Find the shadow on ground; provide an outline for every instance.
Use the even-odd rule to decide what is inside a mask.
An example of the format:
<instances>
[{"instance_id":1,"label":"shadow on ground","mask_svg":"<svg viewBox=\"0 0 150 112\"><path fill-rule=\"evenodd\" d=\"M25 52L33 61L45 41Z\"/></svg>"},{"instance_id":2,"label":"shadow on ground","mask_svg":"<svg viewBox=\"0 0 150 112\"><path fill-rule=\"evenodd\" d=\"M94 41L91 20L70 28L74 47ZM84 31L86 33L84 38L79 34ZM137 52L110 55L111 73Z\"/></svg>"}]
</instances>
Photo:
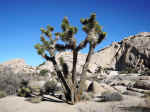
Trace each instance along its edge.
<instances>
[{"instance_id":1,"label":"shadow on ground","mask_svg":"<svg viewBox=\"0 0 150 112\"><path fill-rule=\"evenodd\" d=\"M47 101L59 103L65 103L63 102L65 101L54 98L44 97L43 96L42 101Z\"/></svg>"},{"instance_id":2,"label":"shadow on ground","mask_svg":"<svg viewBox=\"0 0 150 112\"><path fill-rule=\"evenodd\" d=\"M138 106L131 106L129 107L120 107L121 110L129 111L130 112L150 112L150 107L146 107Z\"/></svg>"}]
</instances>

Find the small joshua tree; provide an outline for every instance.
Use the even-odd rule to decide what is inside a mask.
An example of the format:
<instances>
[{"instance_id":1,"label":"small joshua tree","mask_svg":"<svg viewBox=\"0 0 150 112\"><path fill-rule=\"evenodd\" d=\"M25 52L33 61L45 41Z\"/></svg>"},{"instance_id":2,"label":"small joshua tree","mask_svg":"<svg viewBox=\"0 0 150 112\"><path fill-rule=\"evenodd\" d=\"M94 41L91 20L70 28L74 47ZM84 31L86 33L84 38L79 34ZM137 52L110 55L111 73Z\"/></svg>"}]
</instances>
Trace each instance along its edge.
<instances>
[{"instance_id":1,"label":"small joshua tree","mask_svg":"<svg viewBox=\"0 0 150 112\"><path fill-rule=\"evenodd\" d=\"M42 33L40 37L42 42L42 44L36 44L35 47L36 48L39 55L40 55L48 61L52 62L52 64L53 64L59 80L60 80L61 83L64 91L63 90L66 100L67 103L75 104L77 102L81 100L81 96L83 92L83 86L85 81L86 75L86 74L91 57L94 53L94 50L97 44L101 43L104 38L105 38L106 34L105 32L102 32L101 27L97 21L96 20L96 15L94 12L89 18L85 19L81 19L80 22L81 22L83 26L83 30L87 35L84 40L77 44L76 40L75 35L77 32L77 27L71 26L69 22L67 17L64 17L61 24L62 32L57 32L55 33L55 37L52 37L52 33L54 29L54 28L49 25L47 25L47 29L42 28L40 29ZM76 70L77 62L78 52L85 47L86 47L87 44L89 44L89 49L84 66L83 65L80 81L81 82L77 83L76 76ZM56 53L60 51L64 51L66 50L71 50L73 54L73 65L71 73L69 72L67 64L64 61L62 57L60 60L60 64L61 62L62 69L60 69L60 68L57 61L56 60ZM63 44L58 43L58 40L62 40ZM45 39L44 36L48 37L48 39ZM71 78L65 77L67 76L71 76Z\"/></svg>"}]
</instances>

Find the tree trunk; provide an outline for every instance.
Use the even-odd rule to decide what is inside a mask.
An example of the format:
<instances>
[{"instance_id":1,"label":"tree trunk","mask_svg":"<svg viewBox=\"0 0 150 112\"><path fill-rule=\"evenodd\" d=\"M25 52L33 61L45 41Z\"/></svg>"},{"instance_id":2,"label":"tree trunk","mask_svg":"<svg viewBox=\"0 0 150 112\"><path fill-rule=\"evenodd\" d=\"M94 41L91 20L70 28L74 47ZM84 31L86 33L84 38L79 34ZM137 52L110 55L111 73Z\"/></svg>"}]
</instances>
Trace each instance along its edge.
<instances>
[{"instance_id":1,"label":"tree trunk","mask_svg":"<svg viewBox=\"0 0 150 112\"><path fill-rule=\"evenodd\" d=\"M86 61L83 67L80 81L79 91L78 95L81 95L79 97L82 95L83 91L84 86L83 88L86 78L86 74L89 64L90 61L93 54L94 54L94 50L95 46L91 44L90 45L89 51L87 56Z\"/></svg>"},{"instance_id":2,"label":"tree trunk","mask_svg":"<svg viewBox=\"0 0 150 112\"><path fill-rule=\"evenodd\" d=\"M78 102L77 93L77 85L76 72L76 68L77 62L78 50L77 52L74 48L73 53L73 62L72 75L72 80L73 86L72 84L73 88L73 91L72 89L73 94L72 92L73 99L71 100L74 100L74 103Z\"/></svg>"},{"instance_id":3,"label":"tree trunk","mask_svg":"<svg viewBox=\"0 0 150 112\"><path fill-rule=\"evenodd\" d=\"M73 53L73 62L72 75L72 82L75 83L76 79L76 68L77 60L78 52L74 50Z\"/></svg>"},{"instance_id":4,"label":"tree trunk","mask_svg":"<svg viewBox=\"0 0 150 112\"><path fill-rule=\"evenodd\" d=\"M62 85L64 88L64 92L66 99L67 103L73 102L72 101L72 90L68 83L66 81L62 74L62 73L59 68L55 59L55 57L52 57L52 59L48 61L51 61L53 64L56 71L57 75L60 80Z\"/></svg>"}]
</instances>

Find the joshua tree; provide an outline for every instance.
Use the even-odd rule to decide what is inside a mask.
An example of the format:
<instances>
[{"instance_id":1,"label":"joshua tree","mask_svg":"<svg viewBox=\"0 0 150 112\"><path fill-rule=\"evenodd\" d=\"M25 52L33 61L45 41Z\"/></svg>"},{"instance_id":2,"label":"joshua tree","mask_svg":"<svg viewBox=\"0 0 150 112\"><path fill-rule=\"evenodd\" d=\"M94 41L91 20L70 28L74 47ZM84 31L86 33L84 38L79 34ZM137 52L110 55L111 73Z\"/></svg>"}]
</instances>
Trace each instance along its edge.
<instances>
[{"instance_id":1,"label":"joshua tree","mask_svg":"<svg viewBox=\"0 0 150 112\"><path fill-rule=\"evenodd\" d=\"M52 62L52 64L53 64L58 77L62 85L67 103L71 103L73 104L81 100L81 96L83 92L83 86L85 81L86 75L86 74L91 57L94 53L94 50L97 44L101 43L104 38L105 38L106 34L106 32L102 32L101 27L97 21L96 20L96 15L94 12L89 18L85 19L81 19L80 22L81 22L83 26L83 30L87 35L84 40L79 43L76 42L75 34L78 32L77 27L71 26L69 22L67 17L64 17L61 24L62 32L57 32L55 33L55 37L52 37L52 33L54 29L54 28L49 25L47 25L47 29L42 28L40 29L42 33L40 37L42 42L42 44L36 44L35 47L36 48L39 55L40 55L48 61ZM89 44L89 49L84 66L83 65L81 76L79 83L77 83L76 76L76 70L77 62L78 52L85 47L86 47L87 44ZM73 71L69 72L67 64L64 61L62 57L60 60L60 61L62 69L61 70L55 57L57 52L64 51L66 50L71 50L73 54L73 65L72 70ZM57 42L60 40L64 43L62 44ZM48 37L48 39L45 39L44 36Z\"/></svg>"}]
</instances>

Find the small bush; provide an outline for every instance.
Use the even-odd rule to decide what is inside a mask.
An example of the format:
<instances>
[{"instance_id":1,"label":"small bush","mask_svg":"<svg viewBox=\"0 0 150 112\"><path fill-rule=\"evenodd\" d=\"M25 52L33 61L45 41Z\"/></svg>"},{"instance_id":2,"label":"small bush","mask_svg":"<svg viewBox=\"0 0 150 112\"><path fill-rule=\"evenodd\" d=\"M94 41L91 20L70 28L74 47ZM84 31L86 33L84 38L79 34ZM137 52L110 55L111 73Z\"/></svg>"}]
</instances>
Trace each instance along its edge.
<instances>
[{"instance_id":1,"label":"small bush","mask_svg":"<svg viewBox=\"0 0 150 112\"><path fill-rule=\"evenodd\" d=\"M148 96L150 95L146 96L144 100L147 107L150 107L150 96Z\"/></svg>"},{"instance_id":2,"label":"small bush","mask_svg":"<svg viewBox=\"0 0 150 112\"><path fill-rule=\"evenodd\" d=\"M138 71L134 68L128 67L123 70L118 73L122 74L126 74L133 73L138 73Z\"/></svg>"},{"instance_id":3,"label":"small bush","mask_svg":"<svg viewBox=\"0 0 150 112\"><path fill-rule=\"evenodd\" d=\"M57 81L53 79L54 80L48 81L46 82L44 86L46 93L48 93L52 92L52 93L57 90Z\"/></svg>"},{"instance_id":4,"label":"small bush","mask_svg":"<svg viewBox=\"0 0 150 112\"><path fill-rule=\"evenodd\" d=\"M101 101L121 101L123 99L121 94L120 94L117 92L111 92L107 91L109 92L104 92L102 95L103 100Z\"/></svg>"},{"instance_id":5,"label":"small bush","mask_svg":"<svg viewBox=\"0 0 150 112\"><path fill-rule=\"evenodd\" d=\"M0 98L6 97L7 95L7 93L3 91L0 91Z\"/></svg>"},{"instance_id":6,"label":"small bush","mask_svg":"<svg viewBox=\"0 0 150 112\"><path fill-rule=\"evenodd\" d=\"M48 70L44 69L40 71L40 76L46 76L48 72Z\"/></svg>"},{"instance_id":7,"label":"small bush","mask_svg":"<svg viewBox=\"0 0 150 112\"><path fill-rule=\"evenodd\" d=\"M147 69L143 71L142 70L141 75L145 75L150 76L150 69Z\"/></svg>"},{"instance_id":8,"label":"small bush","mask_svg":"<svg viewBox=\"0 0 150 112\"><path fill-rule=\"evenodd\" d=\"M92 93L88 92L89 93L86 92L85 91L81 97L82 100L84 101L88 101L92 99L94 97Z\"/></svg>"},{"instance_id":9,"label":"small bush","mask_svg":"<svg viewBox=\"0 0 150 112\"><path fill-rule=\"evenodd\" d=\"M18 92L18 96L25 97L30 97L32 92L31 89L30 89L26 87L23 87L19 89L18 90L17 94Z\"/></svg>"},{"instance_id":10,"label":"small bush","mask_svg":"<svg viewBox=\"0 0 150 112\"><path fill-rule=\"evenodd\" d=\"M38 96L34 97L33 97L28 100L32 103L40 103L42 101L41 97L36 97Z\"/></svg>"},{"instance_id":11,"label":"small bush","mask_svg":"<svg viewBox=\"0 0 150 112\"><path fill-rule=\"evenodd\" d=\"M7 67L3 67L1 72L0 73L0 90L6 92L8 96L9 95L15 95L17 94L17 90L21 87L22 83L22 80L25 80L26 81L31 79L32 77L31 75L33 74L19 73L14 73L13 68L12 68L8 66Z\"/></svg>"}]
</instances>

